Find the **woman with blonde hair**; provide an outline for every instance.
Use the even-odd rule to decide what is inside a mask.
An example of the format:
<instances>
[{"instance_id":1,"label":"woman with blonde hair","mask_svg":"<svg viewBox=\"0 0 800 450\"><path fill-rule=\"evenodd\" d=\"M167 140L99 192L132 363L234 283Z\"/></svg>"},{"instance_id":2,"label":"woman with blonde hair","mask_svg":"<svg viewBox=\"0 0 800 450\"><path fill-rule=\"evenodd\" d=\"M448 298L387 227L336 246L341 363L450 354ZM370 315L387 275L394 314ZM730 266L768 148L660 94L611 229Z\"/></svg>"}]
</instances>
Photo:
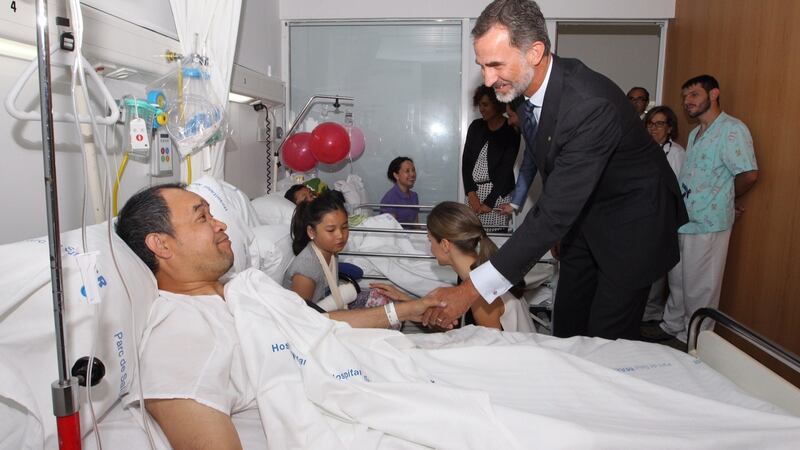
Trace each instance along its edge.
<instances>
[{"instance_id":1,"label":"woman with blonde hair","mask_svg":"<svg viewBox=\"0 0 800 450\"><path fill-rule=\"evenodd\" d=\"M452 267L461 279L467 279L471 270L486 261L497 250L497 246L491 241L483 227L479 218L464 204L449 201L438 204L430 213L427 218L428 237L431 247L431 251L440 265ZM490 304L483 301L476 302L470 309L477 325L495 328L507 331L536 332L524 301L508 291ZM396 300L404 300L411 299L408 295L390 285L375 283L371 287L381 289L385 295Z\"/></svg>"}]
</instances>

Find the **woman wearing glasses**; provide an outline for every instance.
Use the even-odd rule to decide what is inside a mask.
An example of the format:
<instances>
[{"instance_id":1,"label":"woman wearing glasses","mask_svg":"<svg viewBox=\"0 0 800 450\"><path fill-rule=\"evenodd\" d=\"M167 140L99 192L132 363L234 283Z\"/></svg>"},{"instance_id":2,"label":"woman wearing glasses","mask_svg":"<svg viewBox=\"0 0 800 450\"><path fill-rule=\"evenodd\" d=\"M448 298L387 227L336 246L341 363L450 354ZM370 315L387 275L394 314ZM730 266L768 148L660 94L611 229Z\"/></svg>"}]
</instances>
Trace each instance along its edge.
<instances>
[{"instance_id":1,"label":"woman wearing glasses","mask_svg":"<svg viewBox=\"0 0 800 450\"><path fill-rule=\"evenodd\" d=\"M645 115L644 122L648 132L664 151L670 166L677 177L680 173L686 157L686 152L684 148L674 141L678 134L677 118L674 112L667 106L658 106L649 110ZM662 277L652 284L642 321L649 322L648 327L656 325L662 318L666 301L666 277ZM648 328L642 327L642 333L646 340L651 337Z\"/></svg>"},{"instance_id":2,"label":"woman wearing glasses","mask_svg":"<svg viewBox=\"0 0 800 450\"><path fill-rule=\"evenodd\" d=\"M679 175L686 157L686 150L673 140L677 138L678 132L678 127L676 115L668 106L658 106L651 109L646 113L644 121L648 132L664 151L670 166L677 177Z\"/></svg>"}]
</instances>

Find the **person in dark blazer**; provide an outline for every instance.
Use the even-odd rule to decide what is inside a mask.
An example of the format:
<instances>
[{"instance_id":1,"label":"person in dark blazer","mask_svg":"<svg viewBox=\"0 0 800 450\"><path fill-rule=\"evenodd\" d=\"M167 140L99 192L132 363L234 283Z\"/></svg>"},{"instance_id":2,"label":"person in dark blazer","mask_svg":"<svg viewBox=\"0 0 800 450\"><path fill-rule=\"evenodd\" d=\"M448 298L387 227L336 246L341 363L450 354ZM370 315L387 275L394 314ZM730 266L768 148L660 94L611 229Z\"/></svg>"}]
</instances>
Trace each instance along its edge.
<instances>
[{"instance_id":1,"label":"person in dark blazer","mask_svg":"<svg viewBox=\"0 0 800 450\"><path fill-rule=\"evenodd\" d=\"M505 104L498 100L492 88L482 85L475 90L472 104L478 108L482 117L473 121L468 129L462 156L462 176L468 207L477 214L484 228L488 231L507 231L510 216L500 214L497 209L500 205L510 202L510 192L514 189L515 183L513 170L519 149L520 137L517 131L510 125L504 116Z\"/></svg>"},{"instance_id":2,"label":"person in dark blazer","mask_svg":"<svg viewBox=\"0 0 800 450\"><path fill-rule=\"evenodd\" d=\"M520 110L527 151L532 152L544 182L543 194L514 234L490 260L472 271L469 280L454 288L440 288L428 294L446 306L428 309L422 322L447 327L477 298L492 299L519 281L548 249L560 242L561 271L554 305L553 334L564 338L576 335L636 339L650 284L679 261L677 228L688 220L676 179L662 151L649 136L623 92L613 82L574 59L563 59L551 54L544 18L535 2L528 0L495 0L481 13L472 32L477 63L482 67L485 85L494 87L500 101L510 100L522 93L528 99Z\"/></svg>"}]
</instances>

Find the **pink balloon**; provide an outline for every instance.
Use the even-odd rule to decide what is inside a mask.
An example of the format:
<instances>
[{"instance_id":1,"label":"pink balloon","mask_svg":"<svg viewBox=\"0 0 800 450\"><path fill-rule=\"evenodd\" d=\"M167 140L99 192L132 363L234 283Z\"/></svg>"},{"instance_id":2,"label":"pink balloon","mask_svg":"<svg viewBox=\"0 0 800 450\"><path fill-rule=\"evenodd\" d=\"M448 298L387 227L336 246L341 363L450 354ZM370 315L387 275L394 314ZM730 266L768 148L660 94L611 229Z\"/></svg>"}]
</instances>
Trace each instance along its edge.
<instances>
[{"instance_id":1,"label":"pink balloon","mask_svg":"<svg viewBox=\"0 0 800 450\"><path fill-rule=\"evenodd\" d=\"M309 146L314 157L319 161L328 164L334 164L340 161L346 157L350 149L350 139L346 130L342 125L332 122L325 122L317 126L311 133L311 140Z\"/></svg>"},{"instance_id":2,"label":"pink balloon","mask_svg":"<svg viewBox=\"0 0 800 450\"><path fill-rule=\"evenodd\" d=\"M314 156L310 148L311 137L311 133L305 132L300 132L293 135L287 139L282 150L283 158L285 165L294 170L300 172L305 172L314 168L317 164L317 160Z\"/></svg>"},{"instance_id":3,"label":"pink balloon","mask_svg":"<svg viewBox=\"0 0 800 450\"><path fill-rule=\"evenodd\" d=\"M360 157L363 153L365 149L366 144L365 139L363 132L360 128L354 126L350 128L350 139L351 143L350 150L350 159L355 160Z\"/></svg>"}]
</instances>

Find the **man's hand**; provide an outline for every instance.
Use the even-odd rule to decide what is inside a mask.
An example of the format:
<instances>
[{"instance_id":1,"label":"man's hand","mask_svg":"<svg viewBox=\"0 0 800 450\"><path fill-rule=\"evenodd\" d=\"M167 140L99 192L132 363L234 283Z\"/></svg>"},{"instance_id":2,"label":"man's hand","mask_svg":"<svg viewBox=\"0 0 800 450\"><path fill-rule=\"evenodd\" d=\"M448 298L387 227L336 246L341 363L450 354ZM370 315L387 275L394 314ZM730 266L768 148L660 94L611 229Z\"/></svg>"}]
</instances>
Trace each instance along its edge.
<instances>
[{"instance_id":1,"label":"man's hand","mask_svg":"<svg viewBox=\"0 0 800 450\"><path fill-rule=\"evenodd\" d=\"M514 214L515 210L511 204L507 203L505 203L498 206L499 213L503 215L509 215Z\"/></svg>"},{"instance_id":2,"label":"man's hand","mask_svg":"<svg viewBox=\"0 0 800 450\"><path fill-rule=\"evenodd\" d=\"M489 213L492 212L492 208L482 203L479 206L479 214Z\"/></svg>"},{"instance_id":3,"label":"man's hand","mask_svg":"<svg viewBox=\"0 0 800 450\"><path fill-rule=\"evenodd\" d=\"M436 299L426 297L422 299L395 303L396 312L400 321L408 321L419 322L423 320L423 314L427 311L438 307L442 304Z\"/></svg>"},{"instance_id":4,"label":"man's hand","mask_svg":"<svg viewBox=\"0 0 800 450\"><path fill-rule=\"evenodd\" d=\"M447 328L452 328L453 324L468 310L473 303L481 298L479 293L475 289L470 280L466 280L458 286L446 288L437 288L426 295L425 299L435 299L445 306L433 307L427 310L423 316L422 321L424 326L432 325Z\"/></svg>"}]
</instances>

